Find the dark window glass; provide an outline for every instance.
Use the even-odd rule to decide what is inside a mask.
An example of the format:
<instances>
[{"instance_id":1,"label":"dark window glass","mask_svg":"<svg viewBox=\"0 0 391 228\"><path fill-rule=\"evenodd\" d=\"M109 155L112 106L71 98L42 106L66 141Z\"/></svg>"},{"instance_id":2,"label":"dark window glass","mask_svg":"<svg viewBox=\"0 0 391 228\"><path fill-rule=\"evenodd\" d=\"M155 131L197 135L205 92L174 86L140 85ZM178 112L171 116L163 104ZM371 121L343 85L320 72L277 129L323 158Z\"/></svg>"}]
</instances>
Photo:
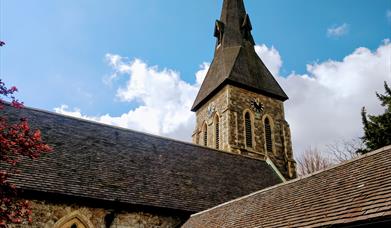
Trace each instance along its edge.
<instances>
[{"instance_id":1,"label":"dark window glass","mask_svg":"<svg viewBox=\"0 0 391 228\"><path fill-rule=\"evenodd\" d=\"M207 127L208 126L204 125L204 146L207 146Z\"/></svg>"},{"instance_id":2,"label":"dark window glass","mask_svg":"<svg viewBox=\"0 0 391 228\"><path fill-rule=\"evenodd\" d=\"M216 149L219 149L219 119L220 118L216 117L215 130L215 138L216 136L215 140L216 144Z\"/></svg>"},{"instance_id":3,"label":"dark window glass","mask_svg":"<svg viewBox=\"0 0 391 228\"><path fill-rule=\"evenodd\" d=\"M272 134L270 122L268 118L266 118L264 122L265 130L265 136L266 146L267 152L273 152L272 138Z\"/></svg>"},{"instance_id":4,"label":"dark window glass","mask_svg":"<svg viewBox=\"0 0 391 228\"><path fill-rule=\"evenodd\" d=\"M252 147L252 127L250 114L247 112L245 115L245 129L246 145L248 147Z\"/></svg>"}]
</instances>

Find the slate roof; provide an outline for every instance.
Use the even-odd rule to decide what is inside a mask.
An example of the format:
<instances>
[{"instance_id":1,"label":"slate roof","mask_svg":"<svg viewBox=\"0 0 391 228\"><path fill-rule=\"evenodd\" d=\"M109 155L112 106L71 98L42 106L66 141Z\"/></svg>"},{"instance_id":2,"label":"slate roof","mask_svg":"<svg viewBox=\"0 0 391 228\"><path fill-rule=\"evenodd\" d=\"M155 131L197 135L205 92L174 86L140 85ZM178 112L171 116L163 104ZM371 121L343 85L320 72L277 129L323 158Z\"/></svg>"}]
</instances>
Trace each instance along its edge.
<instances>
[{"instance_id":1,"label":"slate roof","mask_svg":"<svg viewBox=\"0 0 391 228\"><path fill-rule=\"evenodd\" d=\"M320 227L341 226L355 223L360 224L365 222L384 221L391 225L391 186L391 145L357 159L301 179L295 180L260 191L194 215L184 224L183 228L234 227Z\"/></svg>"},{"instance_id":2,"label":"slate roof","mask_svg":"<svg viewBox=\"0 0 391 228\"><path fill-rule=\"evenodd\" d=\"M222 38L216 47L214 58L202 85L192 107L192 111L196 111L225 85L230 84L258 93L266 95L284 101L288 99L288 97L273 76L259 57L255 51L254 46L254 42L251 33L251 23L244 6L243 0L224 0L223 4L223 8L220 21L216 23L215 34L218 38L221 30ZM217 28L218 24L222 25Z\"/></svg>"},{"instance_id":3,"label":"slate roof","mask_svg":"<svg viewBox=\"0 0 391 228\"><path fill-rule=\"evenodd\" d=\"M42 132L44 139L55 149L52 153L44 155L35 161L24 160L20 168L22 172L14 180L20 188L28 190L111 201L146 206L179 210L192 213L200 211L252 192L281 182L278 176L266 162L227 153L191 144L133 131L60 115L44 111L27 108L20 110L6 106L0 113L6 115L12 121L17 120L21 117L27 118L32 128L39 128Z\"/></svg>"}]
</instances>

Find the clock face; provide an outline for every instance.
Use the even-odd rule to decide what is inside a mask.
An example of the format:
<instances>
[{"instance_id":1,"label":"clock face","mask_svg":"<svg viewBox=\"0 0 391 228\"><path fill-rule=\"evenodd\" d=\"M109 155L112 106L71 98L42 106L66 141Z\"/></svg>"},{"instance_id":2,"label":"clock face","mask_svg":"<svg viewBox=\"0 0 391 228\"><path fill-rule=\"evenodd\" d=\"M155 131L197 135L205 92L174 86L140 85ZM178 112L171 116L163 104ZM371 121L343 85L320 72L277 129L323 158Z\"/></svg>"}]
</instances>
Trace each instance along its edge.
<instances>
[{"instance_id":1,"label":"clock face","mask_svg":"<svg viewBox=\"0 0 391 228\"><path fill-rule=\"evenodd\" d=\"M260 99L253 98L255 99L251 100L251 108L254 112L258 113L262 113L264 109L264 105L258 100Z\"/></svg>"}]
</instances>

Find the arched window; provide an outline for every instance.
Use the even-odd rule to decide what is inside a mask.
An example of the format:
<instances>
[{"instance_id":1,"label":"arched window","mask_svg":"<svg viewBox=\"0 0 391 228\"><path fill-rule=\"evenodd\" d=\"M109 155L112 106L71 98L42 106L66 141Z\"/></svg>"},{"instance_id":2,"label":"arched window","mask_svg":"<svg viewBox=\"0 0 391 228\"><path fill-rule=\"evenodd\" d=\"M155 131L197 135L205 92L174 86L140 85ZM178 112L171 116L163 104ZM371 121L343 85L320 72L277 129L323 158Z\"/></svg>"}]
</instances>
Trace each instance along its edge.
<instances>
[{"instance_id":1,"label":"arched window","mask_svg":"<svg viewBox=\"0 0 391 228\"><path fill-rule=\"evenodd\" d=\"M220 140L219 137L220 139L219 135L220 131L219 130L219 118L216 114L215 121L215 143L216 149L219 149Z\"/></svg>"},{"instance_id":2,"label":"arched window","mask_svg":"<svg viewBox=\"0 0 391 228\"><path fill-rule=\"evenodd\" d=\"M203 131L203 138L204 146L207 146L207 126L208 125L204 124Z\"/></svg>"},{"instance_id":3,"label":"arched window","mask_svg":"<svg viewBox=\"0 0 391 228\"><path fill-rule=\"evenodd\" d=\"M265 139L267 152L273 152L273 148L272 135L272 131L270 122L269 118L265 118L264 122L265 132Z\"/></svg>"},{"instance_id":4,"label":"arched window","mask_svg":"<svg viewBox=\"0 0 391 228\"><path fill-rule=\"evenodd\" d=\"M56 222L53 226L55 228L90 228L94 227L92 223L84 216L78 211L75 211L65 216Z\"/></svg>"},{"instance_id":5,"label":"arched window","mask_svg":"<svg viewBox=\"0 0 391 228\"><path fill-rule=\"evenodd\" d=\"M77 218L74 218L65 223L61 226L59 227L62 228L85 228L88 226L84 224L81 220Z\"/></svg>"},{"instance_id":6,"label":"arched window","mask_svg":"<svg viewBox=\"0 0 391 228\"><path fill-rule=\"evenodd\" d=\"M246 146L248 147L252 147L253 143L252 136L252 128L251 117L249 112L246 112L245 115L245 132Z\"/></svg>"}]
</instances>

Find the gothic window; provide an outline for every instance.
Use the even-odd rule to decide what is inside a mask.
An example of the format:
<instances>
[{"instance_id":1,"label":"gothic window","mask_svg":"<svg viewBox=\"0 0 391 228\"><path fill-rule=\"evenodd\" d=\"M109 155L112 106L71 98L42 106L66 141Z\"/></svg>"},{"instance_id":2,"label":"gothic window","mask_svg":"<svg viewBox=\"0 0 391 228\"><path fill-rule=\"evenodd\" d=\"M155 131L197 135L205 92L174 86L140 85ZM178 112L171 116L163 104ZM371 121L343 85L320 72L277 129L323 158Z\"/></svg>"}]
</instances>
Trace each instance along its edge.
<instances>
[{"instance_id":1,"label":"gothic window","mask_svg":"<svg viewBox=\"0 0 391 228\"><path fill-rule=\"evenodd\" d=\"M208 125L204 124L203 131L203 138L204 146L207 146L207 126Z\"/></svg>"},{"instance_id":2,"label":"gothic window","mask_svg":"<svg viewBox=\"0 0 391 228\"><path fill-rule=\"evenodd\" d=\"M251 147L253 146L252 133L252 128L251 117L249 112L246 112L245 115L245 133L246 145L247 147Z\"/></svg>"},{"instance_id":3,"label":"gothic window","mask_svg":"<svg viewBox=\"0 0 391 228\"><path fill-rule=\"evenodd\" d=\"M220 139L220 137L219 132L220 134L219 127L219 118L216 114L215 121L215 143L216 149L219 149Z\"/></svg>"},{"instance_id":4,"label":"gothic window","mask_svg":"<svg viewBox=\"0 0 391 228\"><path fill-rule=\"evenodd\" d=\"M74 218L72 219L67 222L66 222L61 226L58 227L62 228L87 228L88 226L84 224L81 220L77 218Z\"/></svg>"},{"instance_id":5,"label":"gothic window","mask_svg":"<svg viewBox=\"0 0 391 228\"><path fill-rule=\"evenodd\" d=\"M270 122L269 118L265 118L264 122L265 132L265 139L267 152L273 152L273 148L272 135L272 131Z\"/></svg>"},{"instance_id":6,"label":"gothic window","mask_svg":"<svg viewBox=\"0 0 391 228\"><path fill-rule=\"evenodd\" d=\"M91 222L78 211L75 211L65 216L56 222L53 227L56 228L90 228L94 227Z\"/></svg>"}]
</instances>

